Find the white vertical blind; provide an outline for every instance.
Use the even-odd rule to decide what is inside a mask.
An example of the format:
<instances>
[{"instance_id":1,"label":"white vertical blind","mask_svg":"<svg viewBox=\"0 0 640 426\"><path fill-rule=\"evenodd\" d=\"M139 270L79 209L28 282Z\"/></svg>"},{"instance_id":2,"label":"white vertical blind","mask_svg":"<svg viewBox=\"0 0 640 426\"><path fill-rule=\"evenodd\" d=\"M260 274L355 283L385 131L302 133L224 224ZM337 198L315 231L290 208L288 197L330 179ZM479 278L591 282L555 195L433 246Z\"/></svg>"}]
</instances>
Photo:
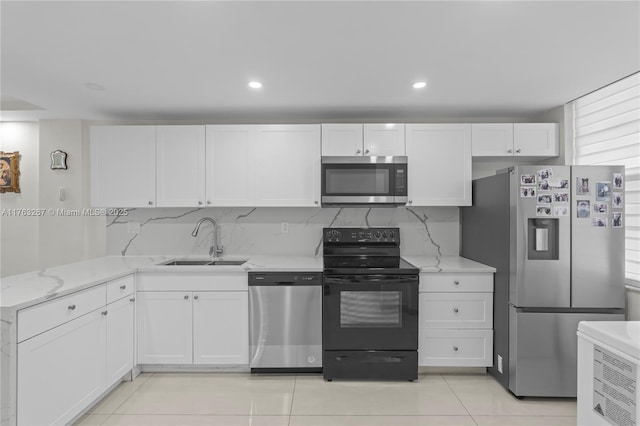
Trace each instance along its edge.
<instances>
[{"instance_id":1,"label":"white vertical blind","mask_svg":"<svg viewBox=\"0 0 640 426\"><path fill-rule=\"evenodd\" d=\"M626 267L626 278L636 285L640 285L640 74L639 72L573 101L574 129L574 165L622 165L626 166L624 188L625 217L624 219L626 247L625 251Z\"/></svg>"}]
</instances>

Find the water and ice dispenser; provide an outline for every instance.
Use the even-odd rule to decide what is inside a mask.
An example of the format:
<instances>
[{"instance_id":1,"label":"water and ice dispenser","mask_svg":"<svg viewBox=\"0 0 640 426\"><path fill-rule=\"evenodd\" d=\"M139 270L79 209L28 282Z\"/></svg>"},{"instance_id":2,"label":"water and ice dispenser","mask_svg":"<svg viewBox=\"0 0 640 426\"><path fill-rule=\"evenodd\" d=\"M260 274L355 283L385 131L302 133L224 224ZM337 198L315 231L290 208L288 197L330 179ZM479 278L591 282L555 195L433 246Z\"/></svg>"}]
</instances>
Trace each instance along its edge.
<instances>
[{"instance_id":1,"label":"water and ice dispenser","mask_svg":"<svg viewBox=\"0 0 640 426\"><path fill-rule=\"evenodd\" d=\"M559 220L554 218L528 218L528 244L527 251L529 260L558 260L559 252Z\"/></svg>"}]
</instances>

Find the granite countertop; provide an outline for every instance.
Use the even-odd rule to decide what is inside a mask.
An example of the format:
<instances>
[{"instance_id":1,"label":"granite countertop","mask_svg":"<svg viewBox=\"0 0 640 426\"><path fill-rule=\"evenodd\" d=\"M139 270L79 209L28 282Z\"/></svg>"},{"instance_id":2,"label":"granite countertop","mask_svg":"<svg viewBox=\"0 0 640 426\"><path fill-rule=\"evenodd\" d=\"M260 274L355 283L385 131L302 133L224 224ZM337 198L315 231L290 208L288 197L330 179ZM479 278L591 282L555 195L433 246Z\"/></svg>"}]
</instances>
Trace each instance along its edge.
<instances>
[{"instance_id":1,"label":"granite countertop","mask_svg":"<svg viewBox=\"0 0 640 426\"><path fill-rule=\"evenodd\" d=\"M2 278L1 286L2 298L0 304L3 319L13 315L17 310L103 283L136 272L196 272L200 273L262 271L290 271L321 272L323 268L322 256L292 256L234 255L223 257L227 260L247 259L246 263L239 265L228 265L168 266L163 264L184 256L110 256L93 259ZM495 272L494 268L457 256L428 257L410 256L403 256L407 261L420 268L422 272Z\"/></svg>"}]
</instances>

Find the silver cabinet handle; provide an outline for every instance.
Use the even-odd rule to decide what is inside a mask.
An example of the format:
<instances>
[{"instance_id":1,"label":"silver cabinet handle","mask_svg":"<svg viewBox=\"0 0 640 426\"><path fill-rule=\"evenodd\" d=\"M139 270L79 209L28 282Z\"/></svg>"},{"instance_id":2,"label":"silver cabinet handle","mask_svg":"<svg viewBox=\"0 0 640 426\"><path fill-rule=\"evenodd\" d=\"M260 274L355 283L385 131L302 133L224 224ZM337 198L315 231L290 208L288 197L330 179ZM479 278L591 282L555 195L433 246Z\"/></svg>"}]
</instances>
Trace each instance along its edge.
<instances>
[{"instance_id":1,"label":"silver cabinet handle","mask_svg":"<svg viewBox=\"0 0 640 426\"><path fill-rule=\"evenodd\" d=\"M189 295L185 295L184 298L184 300L188 300L189 299Z\"/></svg>"},{"instance_id":2,"label":"silver cabinet handle","mask_svg":"<svg viewBox=\"0 0 640 426\"><path fill-rule=\"evenodd\" d=\"M365 151L365 154L369 154L370 152L369 148L368 150L367 148Z\"/></svg>"},{"instance_id":3,"label":"silver cabinet handle","mask_svg":"<svg viewBox=\"0 0 640 426\"><path fill-rule=\"evenodd\" d=\"M457 346L453 346L453 350L457 352L459 349Z\"/></svg>"},{"instance_id":4,"label":"silver cabinet handle","mask_svg":"<svg viewBox=\"0 0 640 426\"><path fill-rule=\"evenodd\" d=\"M460 284L459 280L455 280L454 282L454 286L455 284L456 286Z\"/></svg>"},{"instance_id":5,"label":"silver cabinet handle","mask_svg":"<svg viewBox=\"0 0 640 426\"><path fill-rule=\"evenodd\" d=\"M76 305L74 304L68 306L68 310L74 310L76 309Z\"/></svg>"},{"instance_id":6,"label":"silver cabinet handle","mask_svg":"<svg viewBox=\"0 0 640 426\"><path fill-rule=\"evenodd\" d=\"M150 201L149 200L148 205L153 205L153 203L154 202Z\"/></svg>"},{"instance_id":7,"label":"silver cabinet handle","mask_svg":"<svg viewBox=\"0 0 640 426\"><path fill-rule=\"evenodd\" d=\"M196 294L194 297L195 300L198 300L199 298L198 294L197 296Z\"/></svg>"},{"instance_id":8,"label":"silver cabinet handle","mask_svg":"<svg viewBox=\"0 0 640 426\"><path fill-rule=\"evenodd\" d=\"M408 204L412 204L413 202L413 200L408 200Z\"/></svg>"},{"instance_id":9,"label":"silver cabinet handle","mask_svg":"<svg viewBox=\"0 0 640 426\"><path fill-rule=\"evenodd\" d=\"M316 200L315 202L314 200L314 204L317 205L320 203Z\"/></svg>"},{"instance_id":10,"label":"silver cabinet handle","mask_svg":"<svg viewBox=\"0 0 640 426\"><path fill-rule=\"evenodd\" d=\"M211 201L209 200L207 200L207 204L210 205L211 203Z\"/></svg>"},{"instance_id":11,"label":"silver cabinet handle","mask_svg":"<svg viewBox=\"0 0 640 426\"><path fill-rule=\"evenodd\" d=\"M133 298L132 299L131 297L130 302L135 302L135 297Z\"/></svg>"},{"instance_id":12,"label":"silver cabinet handle","mask_svg":"<svg viewBox=\"0 0 640 426\"><path fill-rule=\"evenodd\" d=\"M362 151L359 149L356 151L356 154L361 154Z\"/></svg>"},{"instance_id":13,"label":"silver cabinet handle","mask_svg":"<svg viewBox=\"0 0 640 426\"><path fill-rule=\"evenodd\" d=\"M108 312L109 311L103 311L102 314L103 316L107 316Z\"/></svg>"},{"instance_id":14,"label":"silver cabinet handle","mask_svg":"<svg viewBox=\"0 0 640 426\"><path fill-rule=\"evenodd\" d=\"M506 151L509 153L513 153L513 149L510 149Z\"/></svg>"},{"instance_id":15,"label":"silver cabinet handle","mask_svg":"<svg viewBox=\"0 0 640 426\"><path fill-rule=\"evenodd\" d=\"M204 203L202 201L198 201L198 205L202 205Z\"/></svg>"},{"instance_id":16,"label":"silver cabinet handle","mask_svg":"<svg viewBox=\"0 0 640 426\"><path fill-rule=\"evenodd\" d=\"M520 153L521 151L521 149L517 149L516 152L516 153Z\"/></svg>"},{"instance_id":17,"label":"silver cabinet handle","mask_svg":"<svg viewBox=\"0 0 640 426\"><path fill-rule=\"evenodd\" d=\"M457 307L454 307L453 309L454 313L458 313L459 311Z\"/></svg>"},{"instance_id":18,"label":"silver cabinet handle","mask_svg":"<svg viewBox=\"0 0 640 426\"><path fill-rule=\"evenodd\" d=\"M120 288L121 290L125 290L126 289L126 285L121 285Z\"/></svg>"}]
</instances>

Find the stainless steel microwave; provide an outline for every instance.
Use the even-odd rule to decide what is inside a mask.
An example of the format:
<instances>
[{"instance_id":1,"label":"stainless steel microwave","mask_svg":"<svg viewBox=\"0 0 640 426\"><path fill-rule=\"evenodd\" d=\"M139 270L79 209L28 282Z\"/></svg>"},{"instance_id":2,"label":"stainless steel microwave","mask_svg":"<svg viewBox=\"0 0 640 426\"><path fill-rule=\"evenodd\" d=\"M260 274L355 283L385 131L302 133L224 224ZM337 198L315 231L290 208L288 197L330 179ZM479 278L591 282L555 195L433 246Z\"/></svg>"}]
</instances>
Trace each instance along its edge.
<instances>
[{"instance_id":1,"label":"stainless steel microwave","mask_svg":"<svg viewBox=\"0 0 640 426\"><path fill-rule=\"evenodd\" d=\"M408 199L407 188L407 156L323 156L321 167L321 202L323 206L368 206L391 207L406 204Z\"/></svg>"}]
</instances>

